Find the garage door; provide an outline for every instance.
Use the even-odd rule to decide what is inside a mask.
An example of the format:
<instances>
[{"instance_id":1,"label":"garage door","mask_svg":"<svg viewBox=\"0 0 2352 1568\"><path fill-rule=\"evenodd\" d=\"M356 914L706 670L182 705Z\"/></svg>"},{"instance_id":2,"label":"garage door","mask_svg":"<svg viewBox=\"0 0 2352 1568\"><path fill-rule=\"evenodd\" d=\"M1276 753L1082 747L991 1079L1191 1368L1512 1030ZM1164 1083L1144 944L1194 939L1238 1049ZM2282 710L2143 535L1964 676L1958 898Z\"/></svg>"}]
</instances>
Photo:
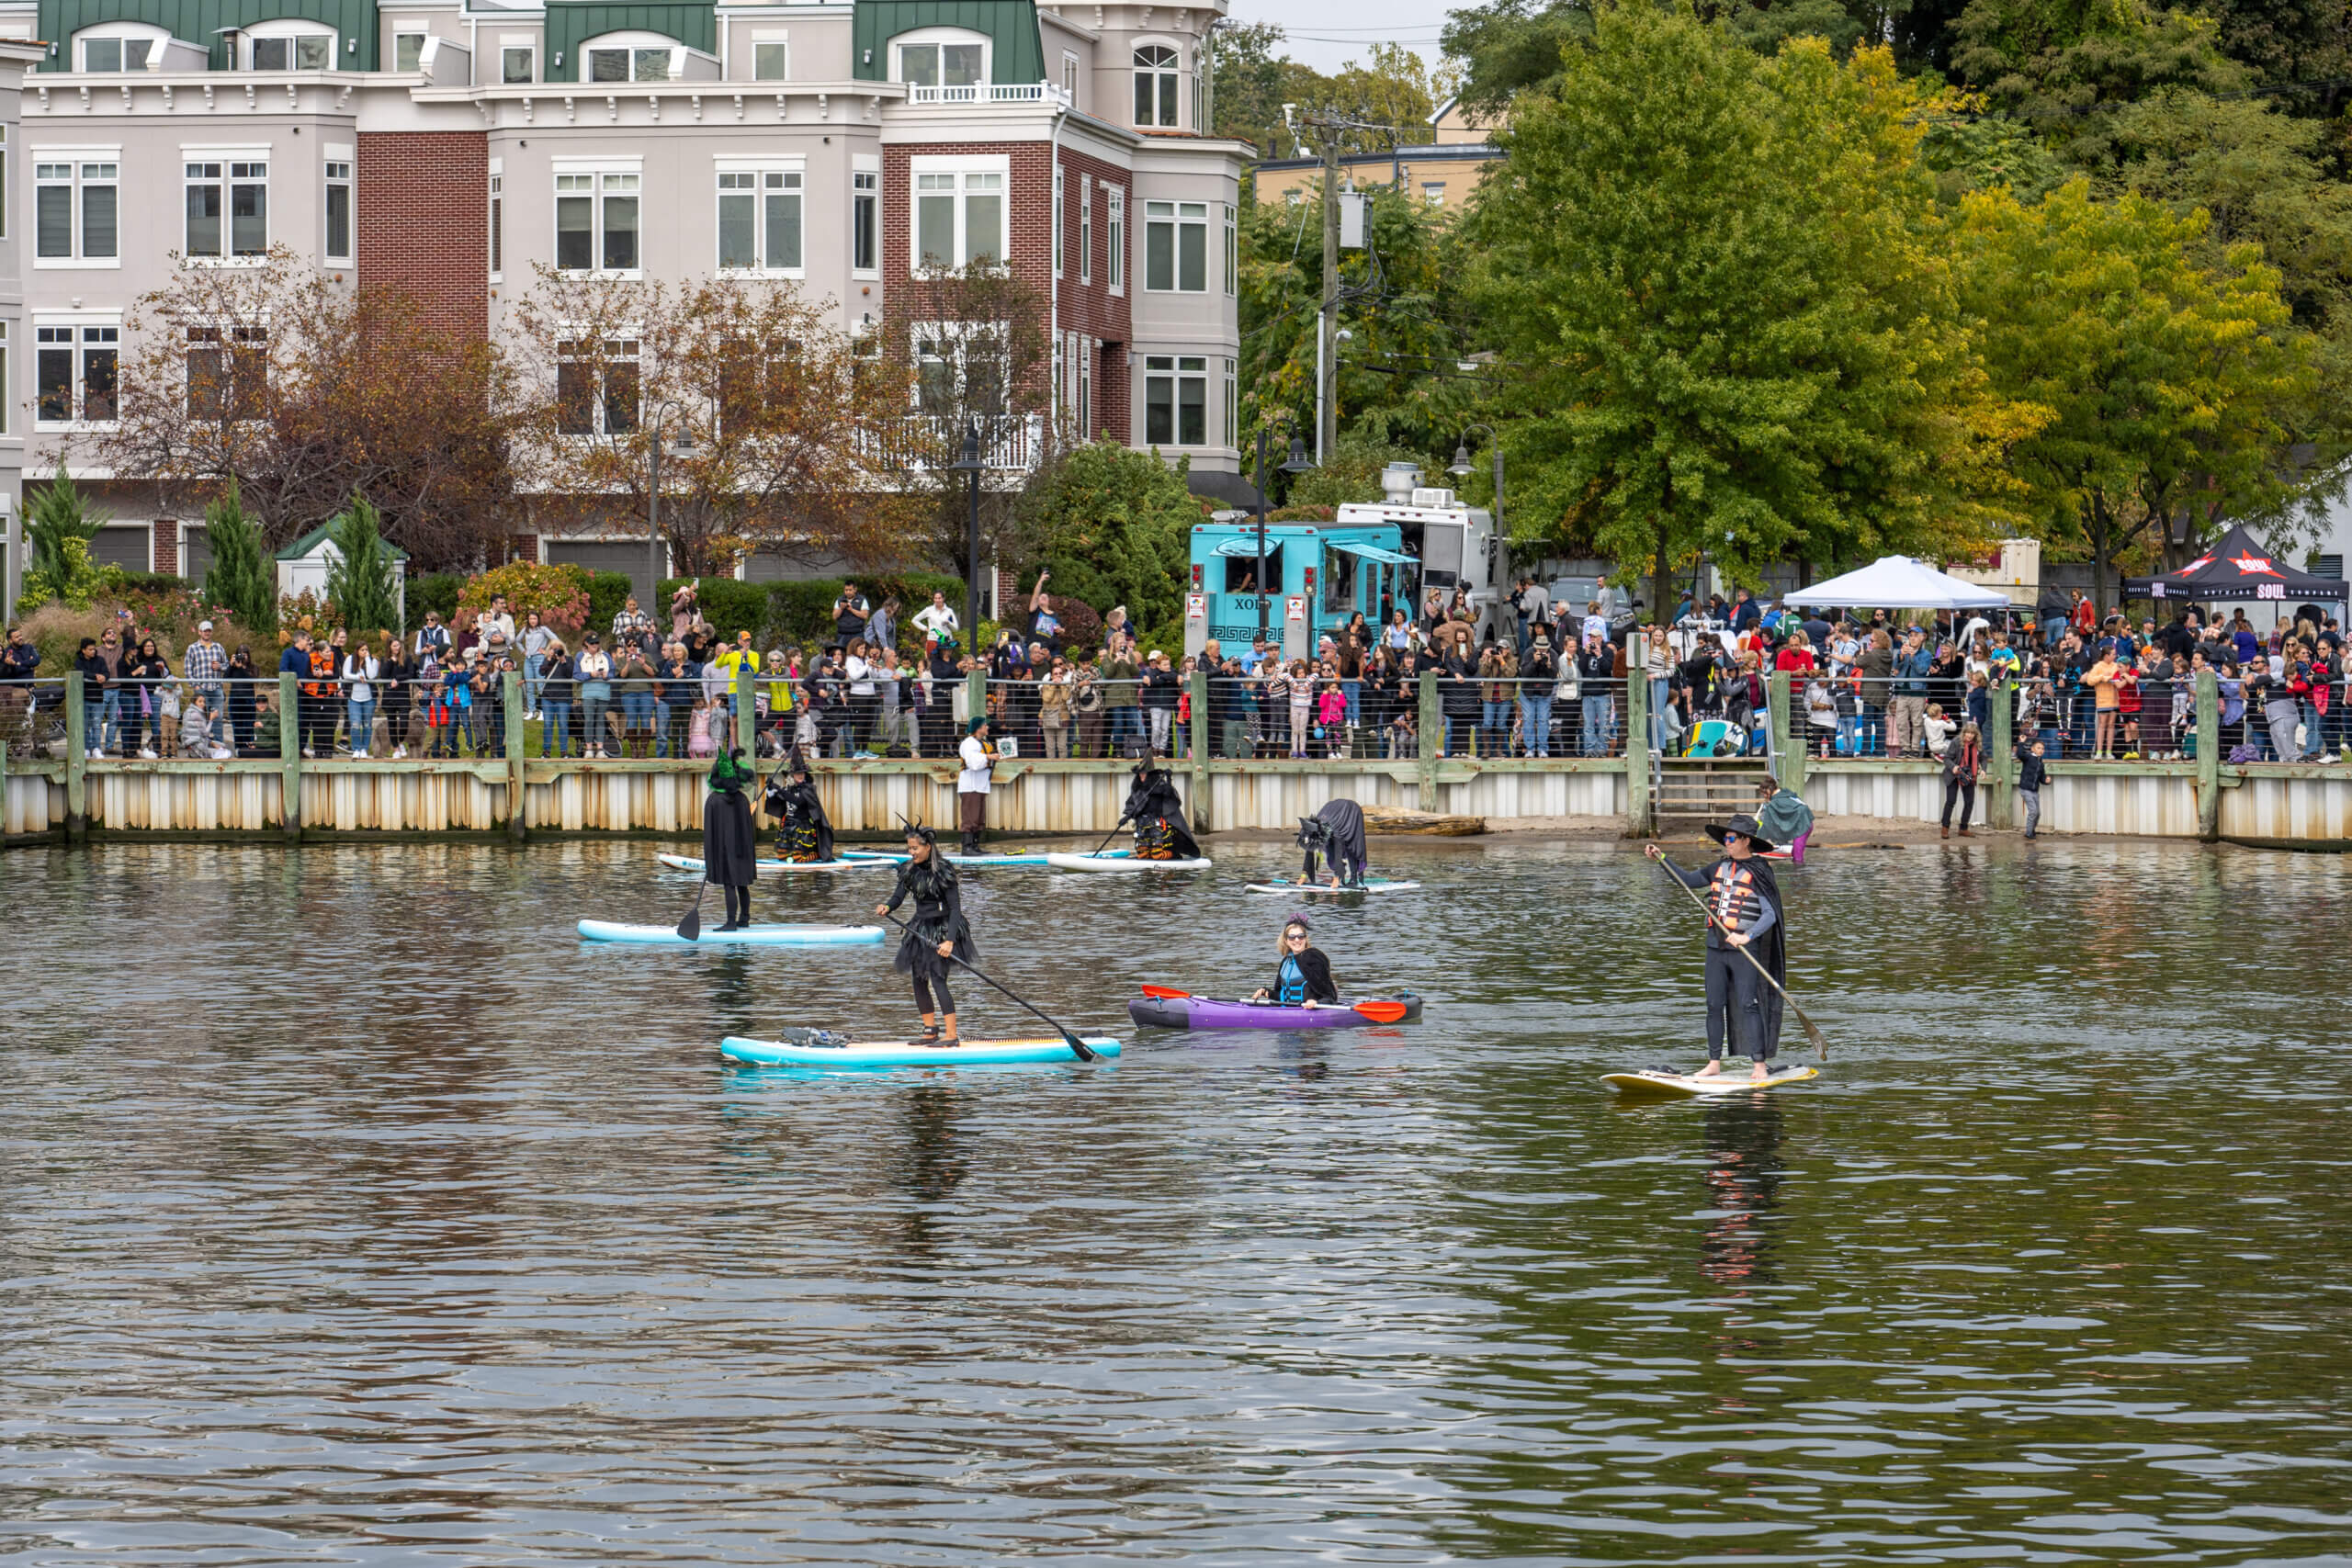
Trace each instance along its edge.
<instances>
[{"instance_id":1,"label":"garage door","mask_svg":"<svg viewBox=\"0 0 2352 1568\"><path fill-rule=\"evenodd\" d=\"M144 572L151 571L150 530L147 525L110 525L100 528L89 546L91 558L96 564L113 565L129 571Z\"/></svg>"},{"instance_id":2,"label":"garage door","mask_svg":"<svg viewBox=\"0 0 2352 1568\"><path fill-rule=\"evenodd\" d=\"M641 607L651 605L653 583L649 575L649 555L646 543L560 541L543 541L543 557L549 564L573 564L592 571L617 572L628 577Z\"/></svg>"}]
</instances>

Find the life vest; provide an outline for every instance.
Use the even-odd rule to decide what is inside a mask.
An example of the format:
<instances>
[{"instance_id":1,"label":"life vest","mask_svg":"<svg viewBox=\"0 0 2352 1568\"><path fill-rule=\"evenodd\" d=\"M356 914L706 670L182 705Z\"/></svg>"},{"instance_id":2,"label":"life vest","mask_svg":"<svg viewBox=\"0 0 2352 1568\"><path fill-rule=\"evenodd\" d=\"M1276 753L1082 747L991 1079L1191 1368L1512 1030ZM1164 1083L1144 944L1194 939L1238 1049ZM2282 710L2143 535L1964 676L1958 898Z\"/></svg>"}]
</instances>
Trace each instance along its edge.
<instances>
[{"instance_id":1,"label":"life vest","mask_svg":"<svg viewBox=\"0 0 2352 1568\"><path fill-rule=\"evenodd\" d=\"M335 660L332 649L323 649L314 646L308 655L311 675L332 677L335 671ZM303 682L302 691L311 697L322 697L329 694L328 683L318 680Z\"/></svg>"},{"instance_id":2,"label":"life vest","mask_svg":"<svg viewBox=\"0 0 2352 1568\"><path fill-rule=\"evenodd\" d=\"M1725 859L1714 867L1710 886L1709 909L1724 928L1734 932L1746 931L1761 918L1764 907L1753 871Z\"/></svg>"},{"instance_id":3,"label":"life vest","mask_svg":"<svg viewBox=\"0 0 2352 1568\"><path fill-rule=\"evenodd\" d=\"M1306 998L1306 982L1303 968L1294 956L1284 956L1278 974L1278 988L1275 999L1283 1004L1294 1006L1302 1005Z\"/></svg>"}]
</instances>

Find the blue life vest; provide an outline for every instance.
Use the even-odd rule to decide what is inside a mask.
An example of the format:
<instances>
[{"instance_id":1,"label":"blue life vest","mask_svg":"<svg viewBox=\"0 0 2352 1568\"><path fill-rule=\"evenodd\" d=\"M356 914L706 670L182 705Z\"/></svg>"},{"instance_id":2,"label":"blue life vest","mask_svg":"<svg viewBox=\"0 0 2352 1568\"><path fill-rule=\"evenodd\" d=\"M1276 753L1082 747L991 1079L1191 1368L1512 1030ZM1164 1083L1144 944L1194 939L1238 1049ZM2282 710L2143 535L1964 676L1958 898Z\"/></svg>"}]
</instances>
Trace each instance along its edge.
<instances>
[{"instance_id":1,"label":"blue life vest","mask_svg":"<svg viewBox=\"0 0 2352 1568\"><path fill-rule=\"evenodd\" d=\"M1295 1006L1303 1004L1306 998L1306 982L1301 967L1295 957L1284 956L1279 973L1279 987L1276 999L1283 1004Z\"/></svg>"}]
</instances>

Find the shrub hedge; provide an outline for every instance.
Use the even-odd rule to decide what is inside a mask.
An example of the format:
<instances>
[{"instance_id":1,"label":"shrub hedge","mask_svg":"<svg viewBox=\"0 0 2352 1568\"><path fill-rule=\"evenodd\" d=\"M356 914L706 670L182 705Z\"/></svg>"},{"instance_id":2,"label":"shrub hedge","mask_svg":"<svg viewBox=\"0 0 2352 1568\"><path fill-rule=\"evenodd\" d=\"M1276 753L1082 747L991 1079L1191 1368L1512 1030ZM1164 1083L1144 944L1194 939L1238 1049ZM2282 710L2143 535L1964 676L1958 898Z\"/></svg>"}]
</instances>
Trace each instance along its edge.
<instances>
[{"instance_id":1,"label":"shrub hedge","mask_svg":"<svg viewBox=\"0 0 2352 1568\"><path fill-rule=\"evenodd\" d=\"M748 629L760 648L824 645L833 635L832 606L845 581L856 581L872 605L895 595L901 603L898 640L902 650L917 650L922 643L910 625L911 616L938 591L961 614L964 588L963 580L939 573L874 573L851 579L828 579L753 583L727 579L695 579L702 613L717 632L729 638ZM660 583L657 615L666 616L673 593L687 580L672 578Z\"/></svg>"}]
</instances>

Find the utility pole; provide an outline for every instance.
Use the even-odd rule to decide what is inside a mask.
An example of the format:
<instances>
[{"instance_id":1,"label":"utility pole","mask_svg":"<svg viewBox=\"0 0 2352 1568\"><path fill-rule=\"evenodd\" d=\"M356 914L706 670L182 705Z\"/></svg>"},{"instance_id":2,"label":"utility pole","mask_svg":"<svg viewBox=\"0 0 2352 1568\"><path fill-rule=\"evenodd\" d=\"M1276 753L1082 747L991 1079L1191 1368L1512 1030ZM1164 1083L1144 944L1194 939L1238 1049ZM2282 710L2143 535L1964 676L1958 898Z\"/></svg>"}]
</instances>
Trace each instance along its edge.
<instances>
[{"instance_id":1,"label":"utility pole","mask_svg":"<svg viewBox=\"0 0 2352 1568\"><path fill-rule=\"evenodd\" d=\"M1331 341L1340 293L1339 260L1340 233L1339 189L1340 136L1336 127L1326 127L1322 150L1323 263L1321 300L1317 314L1317 357L1316 458L1318 464L1328 462L1336 445L1337 408L1337 344Z\"/></svg>"}]
</instances>

